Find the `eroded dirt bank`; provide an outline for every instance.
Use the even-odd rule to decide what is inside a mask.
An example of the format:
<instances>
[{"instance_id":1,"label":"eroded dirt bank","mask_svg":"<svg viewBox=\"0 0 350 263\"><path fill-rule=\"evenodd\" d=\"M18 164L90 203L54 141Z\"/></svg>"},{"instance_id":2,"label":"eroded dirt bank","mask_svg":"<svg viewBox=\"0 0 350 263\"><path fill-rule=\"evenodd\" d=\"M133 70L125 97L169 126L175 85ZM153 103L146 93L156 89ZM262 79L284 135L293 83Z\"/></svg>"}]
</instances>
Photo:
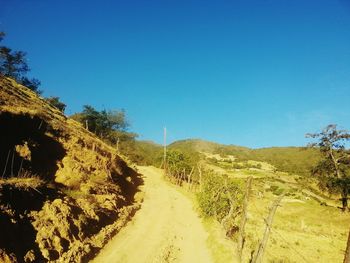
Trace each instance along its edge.
<instances>
[{"instance_id":1,"label":"eroded dirt bank","mask_svg":"<svg viewBox=\"0 0 350 263\"><path fill-rule=\"evenodd\" d=\"M132 169L117 155L115 150L101 141L78 123L64 116L60 111L48 104L34 93L10 79L2 78L0 82L0 236L0 262L43 262L47 261L66 262L85 262L97 252L114 232L119 230L138 206L135 196L142 181L137 173Z\"/></svg>"},{"instance_id":2,"label":"eroded dirt bank","mask_svg":"<svg viewBox=\"0 0 350 263\"><path fill-rule=\"evenodd\" d=\"M124 228L103 248L98 256L94 259L93 263L114 262L132 263L151 262L212 262L209 250L206 245L207 234L204 229L200 219L194 210L191 200L179 192L172 186L163 180L161 170L151 167L140 167L140 173L144 175L144 184L143 189L145 193L144 201L141 208L136 214L128 225Z\"/></svg>"}]
</instances>

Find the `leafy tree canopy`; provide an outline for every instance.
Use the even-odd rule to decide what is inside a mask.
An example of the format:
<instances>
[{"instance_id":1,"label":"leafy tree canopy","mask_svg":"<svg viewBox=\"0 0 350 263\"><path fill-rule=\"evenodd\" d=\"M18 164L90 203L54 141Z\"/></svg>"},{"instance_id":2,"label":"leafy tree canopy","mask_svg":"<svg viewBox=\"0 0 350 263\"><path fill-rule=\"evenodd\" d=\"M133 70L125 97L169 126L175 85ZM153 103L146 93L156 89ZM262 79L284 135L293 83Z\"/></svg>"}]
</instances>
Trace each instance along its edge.
<instances>
[{"instance_id":1,"label":"leafy tree canopy","mask_svg":"<svg viewBox=\"0 0 350 263\"><path fill-rule=\"evenodd\" d=\"M70 117L81 123L90 131L102 138L113 144L121 142L125 142L134 140L137 136L137 134L127 132L130 125L126 118L125 110L108 110L110 111L105 110L99 111L90 105L84 105L82 113L76 113Z\"/></svg>"},{"instance_id":2,"label":"leafy tree canopy","mask_svg":"<svg viewBox=\"0 0 350 263\"><path fill-rule=\"evenodd\" d=\"M350 152L346 149L345 145L348 140L350 140L350 135L348 131L344 130L339 130L336 125L330 124L319 133L309 134L305 135L309 138L317 139L317 141L309 144L310 147L315 147L319 149L323 157L312 170L312 174L318 176L319 182L319 186L323 189L327 190L332 194L340 194L344 211L348 206L348 194L350 191Z\"/></svg>"},{"instance_id":3,"label":"leafy tree canopy","mask_svg":"<svg viewBox=\"0 0 350 263\"><path fill-rule=\"evenodd\" d=\"M0 46L0 76L9 77L15 79L19 83L39 94L41 93L40 89L39 91L40 81L34 78L30 80L26 75L30 70L26 60L26 53L22 51L15 51L10 48L6 46ZM5 38L5 32L0 32L0 42Z\"/></svg>"},{"instance_id":4,"label":"leafy tree canopy","mask_svg":"<svg viewBox=\"0 0 350 263\"><path fill-rule=\"evenodd\" d=\"M173 176L176 176L183 172L186 174L190 173L194 164L191 163L191 160L189 156L180 151L174 150L172 150L167 152L167 166L170 171L167 172L171 172Z\"/></svg>"}]
</instances>

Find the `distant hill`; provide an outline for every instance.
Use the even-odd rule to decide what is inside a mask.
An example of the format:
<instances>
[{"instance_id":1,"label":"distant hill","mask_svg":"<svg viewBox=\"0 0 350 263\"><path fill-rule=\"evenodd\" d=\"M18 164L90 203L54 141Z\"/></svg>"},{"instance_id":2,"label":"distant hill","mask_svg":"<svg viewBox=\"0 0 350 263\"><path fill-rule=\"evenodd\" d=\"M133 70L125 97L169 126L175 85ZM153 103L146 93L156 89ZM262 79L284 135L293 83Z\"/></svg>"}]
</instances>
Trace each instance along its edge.
<instances>
[{"instance_id":1,"label":"distant hill","mask_svg":"<svg viewBox=\"0 0 350 263\"><path fill-rule=\"evenodd\" d=\"M177 150L186 154L195 160L198 160L205 157L200 153L218 154L223 157L232 156L236 157L238 161L246 161L250 160L266 162L274 166L280 171L306 176L310 174L310 170L320 159L320 154L317 149L312 149L305 147L272 147L256 149L234 145L226 145L199 139L186 139L182 140L176 141L167 146L169 150ZM132 160L140 164L148 165L152 164L158 166L160 165L162 158L163 150L163 146L150 141L136 141L132 153L128 154Z\"/></svg>"},{"instance_id":2,"label":"distant hill","mask_svg":"<svg viewBox=\"0 0 350 263\"><path fill-rule=\"evenodd\" d=\"M221 154L225 155L234 155L233 153L241 154L249 152L250 149L246 147L239 146L233 145L226 145L199 139L187 139L185 140L180 140L173 143L169 145L169 148L187 151L204 152Z\"/></svg>"},{"instance_id":3,"label":"distant hill","mask_svg":"<svg viewBox=\"0 0 350 263\"><path fill-rule=\"evenodd\" d=\"M320 155L317 149L312 149L305 147L275 147L256 149L252 149L245 147L233 145L227 145L196 139L189 139L177 141L169 145L169 149L175 149L190 154L197 154L201 152L205 152L214 154L218 154L224 157L230 155L234 156L241 161L251 160L267 162L271 164L281 171L303 175L308 175L311 168L317 163L320 158Z\"/></svg>"},{"instance_id":4,"label":"distant hill","mask_svg":"<svg viewBox=\"0 0 350 263\"><path fill-rule=\"evenodd\" d=\"M264 161L269 163L273 165L278 169L282 171L303 175L309 175L312 167L319 161L321 157L319 151L316 149L312 149L305 147L272 147L270 148L264 148L252 150L251 159L255 160Z\"/></svg>"}]
</instances>

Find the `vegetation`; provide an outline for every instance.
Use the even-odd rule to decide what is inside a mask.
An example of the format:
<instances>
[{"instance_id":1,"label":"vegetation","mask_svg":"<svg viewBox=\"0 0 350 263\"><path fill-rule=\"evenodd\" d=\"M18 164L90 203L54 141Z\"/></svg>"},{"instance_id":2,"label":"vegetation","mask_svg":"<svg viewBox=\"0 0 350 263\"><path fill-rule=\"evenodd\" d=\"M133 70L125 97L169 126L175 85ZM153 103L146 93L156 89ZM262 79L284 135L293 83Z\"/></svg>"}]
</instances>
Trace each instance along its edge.
<instances>
[{"instance_id":1,"label":"vegetation","mask_svg":"<svg viewBox=\"0 0 350 263\"><path fill-rule=\"evenodd\" d=\"M94 133L103 139L107 139L116 144L116 139L120 137L115 137L114 131L125 132L129 126L129 124L126 119L125 112L123 111L108 111L104 110L100 111L97 110L93 107L89 105L84 105L82 113L76 113L70 117L74 119L81 123L90 131Z\"/></svg>"},{"instance_id":2,"label":"vegetation","mask_svg":"<svg viewBox=\"0 0 350 263\"><path fill-rule=\"evenodd\" d=\"M196 164L191 160L190 156L183 153L179 151L172 150L167 153L167 173L168 173L175 177L179 177L181 174L188 175L195 168L193 168Z\"/></svg>"},{"instance_id":3,"label":"vegetation","mask_svg":"<svg viewBox=\"0 0 350 263\"><path fill-rule=\"evenodd\" d=\"M99 111L90 105L85 105L82 112L72 115L71 118L81 123L86 129L95 134L100 138L109 144L117 148L117 151L129 157L133 161L140 164L153 164L156 162L155 157L148 157L149 151L141 151L139 154L139 149L142 148L135 140L138 135L128 131L130 124L126 118L126 114L124 110L103 110Z\"/></svg>"},{"instance_id":4,"label":"vegetation","mask_svg":"<svg viewBox=\"0 0 350 263\"><path fill-rule=\"evenodd\" d=\"M59 97L51 97L44 99L50 104L58 109L63 113L64 113L66 107L66 103L65 105L64 103L60 101Z\"/></svg>"},{"instance_id":5,"label":"vegetation","mask_svg":"<svg viewBox=\"0 0 350 263\"><path fill-rule=\"evenodd\" d=\"M202 168L200 179L198 174L193 183L199 187L188 188L195 189L200 212L209 220L214 219L215 224L223 229L227 236L235 237L234 233L239 230L239 222L242 210L242 185L248 176L254 176L253 189L248 209L249 218L246 229L247 234L244 249L244 262L250 260L251 254L256 248L258 243L257 234L263 232L266 227L265 217L268 211L270 203L283 193L287 196L283 204L283 208L278 211L271 234L271 247L268 251L274 251L273 256L267 255L270 260L278 262L293 250L301 253L297 255L298 259L304 259L304 254L316 261L323 257L328 258L335 256L329 250L317 250L316 255L311 254L316 243L316 248L325 246L323 242L327 244L335 242L328 229L317 223L322 214L330 224L332 219L347 220L341 214L337 214L337 210L334 206L335 201L319 191L310 173L315 165L322 160L323 156L319 146L314 148L302 147L278 147L259 149L250 149L242 147L228 146L197 140L177 141L169 146L170 151L179 152L188 156L198 155L198 160L196 168L201 164ZM334 228L338 236L336 246L339 247L346 238L343 234L344 227ZM321 241L318 234L314 234L312 230L331 237ZM187 159L177 155L179 167L183 167L183 163ZM300 244L308 248L305 253L299 251ZM181 182L174 180L178 185L186 185L186 179ZM294 227L292 231L286 226L286 222ZM309 244L307 239L313 239L313 245ZM341 253L337 253L336 257L341 258ZM294 233L298 233L297 238Z\"/></svg>"},{"instance_id":6,"label":"vegetation","mask_svg":"<svg viewBox=\"0 0 350 263\"><path fill-rule=\"evenodd\" d=\"M350 189L350 155L349 151L345 149L345 142L350 139L350 133L344 130L338 130L336 125L329 125L319 133L307 134L307 137L319 139L318 141L310 144L310 147L317 147L321 153L323 157L313 169L312 174L318 176L320 188L328 191L333 194L340 194L341 196L342 206L343 210L348 209L348 196Z\"/></svg>"},{"instance_id":7,"label":"vegetation","mask_svg":"<svg viewBox=\"0 0 350 263\"><path fill-rule=\"evenodd\" d=\"M38 95L42 95L42 90L39 89L41 82L36 78L31 78L27 77L27 74L30 70L26 57L26 53L22 51L15 51L10 48L6 46L0 46L0 77L8 77L14 79L18 83L28 88L38 94ZM46 98L46 101L50 103L53 106L59 109L63 114L66 107L64 103L60 101L59 97L55 96L53 97ZM0 30L0 42L3 40L6 34Z\"/></svg>"},{"instance_id":8,"label":"vegetation","mask_svg":"<svg viewBox=\"0 0 350 263\"><path fill-rule=\"evenodd\" d=\"M239 229L236 220L241 211L242 203L242 193L241 189L240 184L236 181L227 177L210 172L206 172L203 177L202 187L202 191L197 194L199 206L204 216L213 217L220 222L228 236L232 236L235 231Z\"/></svg>"},{"instance_id":9,"label":"vegetation","mask_svg":"<svg viewBox=\"0 0 350 263\"><path fill-rule=\"evenodd\" d=\"M276 167L280 171L287 172L293 174L298 174L304 176L308 176L312 168L321 158L320 153L315 149L304 147L276 147L257 149L249 149L249 148L232 145L225 145L194 139L196 140L188 140L178 141L170 145L170 149L176 149L193 154L199 155L199 152L205 152L214 154L218 154L223 158L230 155L235 157L237 162L245 162L250 160L266 162Z\"/></svg>"},{"instance_id":10,"label":"vegetation","mask_svg":"<svg viewBox=\"0 0 350 263\"><path fill-rule=\"evenodd\" d=\"M316 164L320 158L319 153L314 149L309 149L305 147L273 147L269 148L265 148L252 150L251 155L248 159L265 162L269 163L274 166L280 171L286 172L292 174L296 174L304 176L308 176L314 164Z\"/></svg>"},{"instance_id":11,"label":"vegetation","mask_svg":"<svg viewBox=\"0 0 350 263\"><path fill-rule=\"evenodd\" d=\"M85 105L82 112L76 113L69 117L79 122L87 129L95 134L109 144L117 148L118 152L128 157L131 161L140 165L151 165L159 167L162 162L163 147L155 143L148 141L137 141L138 134L129 131L130 125L129 121L127 119L125 110L103 110L99 111L90 105Z\"/></svg>"},{"instance_id":12,"label":"vegetation","mask_svg":"<svg viewBox=\"0 0 350 263\"><path fill-rule=\"evenodd\" d=\"M317 206L313 203L320 196L315 196L315 192L306 192L307 186L301 188L296 179L294 180L290 174L297 174L305 177L310 173L318 178L318 184L321 189L341 196L343 210L348 209L348 196L350 189L350 152L345 147L346 141L350 139L350 134L346 131L337 129L336 125L328 125L321 133L307 134L309 138L318 139L308 147L276 147L260 149L252 149L231 145L225 145L199 140L187 140L175 142L169 146L166 167L168 178L180 185L189 185L188 189L195 189L199 207L205 217L215 218L222 226L227 236L232 236L238 229L237 220L241 212L242 200L241 182L234 178L235 172L220 174L205 169L200 165L203 161L203 152L220 155L221 159L210 158L210 162L226 170L245 170L251 175L255 175L253 169L262 170L262 164L249 161L268 162L280 171L287 172L286 178L280 179L281 173L260 171L255 172L263 174L256 182L254 201L251 206L252 222L249 227L250 240L254 240L253 236L258 232L256 226L261 213L260 208L276 195L281 195L287 188L290 199L284 204L287 209L282 213L277 225L287 233L282 226L287 222L294 232L299 232L304 235L312 233L328 233L312 221L314 216L316 222L322 215L330 221L328 225L333 223L329 208ZM82 112L70 116L81 123L88 130L115 147L133 161L139 164L159 166L162 162L162 146L153 143L142 141L136 141L137 134L128 131L130 126L124 110L104 110L100 111L89 105L85 105ZM30 79L26 75L30 70L26 60L26 53L22 51L15 51L5 46L0 46L0 76L12 78L23 85L39 94L40 81L34 78ZM27 191L36 190L47 183L37 175L20 169L17 177L0 178L0 187L16 188ZM89 183L86 187L96 188L101 192L95 193L101 205L110 205L115 210L116 204L104 201L105 188L115 192L119 191L111 174L107 174L113 182L106 183L106 177L91 177ZM59 193L77 201L91 196L90 189L84 191L77 187L82 184L78 181L76 185L70 182L72 187L66 187ZM64 113L66 106L57 96L44 99L49 103ZM91 160L86 168L82 169L84 177L86 171L96 170L95 166L90 168ZM306 217L308 226L301 220L299 228L299 217L308 213ZM295 246L306 245L301 241L295 239ZM4 32L0 31L0 43L5 36ZM329 239L333 241L335 234L329 234ZM260 228L264 228L265 222L263 218ZM78 155L71 157L73 164ZM339 223L335 228L339 227L338 234L342 231ZM70 173L62 172L62 177ZM105 173L104 168L96 167ZM288 239L293 240L295 233ZM70 166L62 165L59 169ZM65 177L61 182L68 182ZM273 245L277 246L278 242L274 241ZM100 189L96 186L105 186ZM327 206L326 201L321 202ZM94 151L91 155L95 158ZM332 209L335 215L336 209ZM228 158L233 156L237 159ZM108 160L106 164L112 163ZM345 222L347 218L341 219Z\"/></svg>"},{"instance_id":13,"label":"vegetation","mask_svg":"<svg viewBox=\"0 0 350 263\"><path fill-rule=\"evenodd\" d=\"M37 188L44 185L45 183L43 179L29 171L25 170L21 170L19 174L15 177L4 178L0 178L0 189L2 185L3 186L7 185L26 190L35 189L37 192L36 188Z\"/></svg>"},{"instance_id":14,"label":"vegetation","mask_svg":"<svg viewBox=\"0 0 350 263\"><path fill-rule=\"evenodd\" d=\"M162 159L161 164L165 169L167 177L170 181L175 183L181 186L185 183L192 184L198 184L198 171L196 171L197 164L196 160L192 159L190 155L177 150L168 150L166 158L166 162L164 165L164 159Z\"/></svg>"},{"instance_id":15,"label":"vegetation","mask_svg":"<svg viewBox=\"0 0 350 263\"><path fill-rule=\"evenodd\" d=\"M0 167L1 171L0 186L0 262L23 262L87 262L88 256L97 252L99 247L106 243L110 236L121 227L138 206L138 199L134 198L138 186L142 181L139 175L118 156L116 151L88 132L65 118L57 111L53 111L46 101L30 92L10 78L0 78L0 125L3 136L0 137Z\"/></svg>"},{"instance_id":16,"label":"vegetation","mask_svg":"<svg viewBox=\"0 0 350 263\"><path fill-rule=\"evenodd\" d=\"M332 258L334 250L326 249L315 252L316 248L333 245L339 248L344 243L343 230L348 218L333 207L332 200L326 199L327 206L320 206L313 193L306 192L306 188L299 188L300 184L295 180L299 177L284 173L276 172L265 169L265 163L253 162L252 159L259 160L269 160L286 170L293 170L293 164L301 171L307 171L307 162L321 160L320 145L315 145L316 149L296 148L271 148L254 150L242 147L218 145L210 143L201 142L199 146L189 140L184 143L178 142L170 145L168 153L168 174L172 181L196 191L200 210L204 216L212 219L225 230L226 235L231 237L238 229L237 221L240 217L242 197L241 184L246 177L241 175L245 172L250 176L259 173L259 178L254 179L252 202L249 207L249 218L247 226L247 235L245 257L256 247L256 236L265 226L265 219L267 204L286 190L293 191L283 204L283 208L276 216L276 222L271 233L271 247L268 251L274 251L274 256L268 256L276 262L292 252L289 247L297 250L299 246L307 248L305 254L317 262L317 257ZM140 142L135 140L136 135L128 132L129 124L124 125L123 121L127 122L125 114L112 118L114 111L99 111L92 107L74 116L87 128L110 143L118 147L119 151L130 156L139 163L146 164L160 165L162 160L162 146L149 142ZM38 178L20 178L1 180L0 185L32 190L42 183ZM82 191L78 188L79 180L73 187L65 188L61 192L73 202L89 199L91 206L95 205L95 199L90 198L89 189ZM220 158L211 157L214 164L227 170L227 174L220 174L204 169L204 151L210 151L218 154ZM95 187L102 185L108 190L113 184L102 184L100 178L90 177L90 183ZM325 225L317 225L321 216L325 218ZM343 224L332 225L335 217ZM102 205L109 204L105 200L99 197ZM74 151L74 157L83 158L76 153L80 151ZM65 163L60 169L65 169L70 166ZM86 171L93 170L88 167L82 173L85 177ZM284 243L283 239L289 240L292 245ZM88 163L92 164L96 158L91 158ZM339 167L345 165L340 158ZM235 153L238 159L234 159L231 153ZM57 203L57 207L61 207L63 203ZM279 233L283 235L284 239L279 238ZM328 232L331 225L333 233ZM65 178L60 182L69 182ZM70 173L62 172L61 176ZM87 154L83 151L84 159ZM318 240L321 235L325 238ZM76 175L70 180L75 180ZM348 153L344 148L344 154ZM99 192L103 195L103 189ZM313 238L312 242L307 238Z\"/></svg>"},{"instance_id":17,"label":"vegetation","mask_svg":"<svg viewBox=\"0 0 350 263\"><path fill-rule=\"evenodd\" d=\"M29 79L26 75L30 70L26 60L26 53L22 51L14 51L10 48L6 46L0 46L0 76L9 77L15 79L19 83L25 86L39 94L42 92L39 89L40 84L41 84L39 80L34 78ZM0 42L5 38L5 32L0 32Z\"/></svg>"},{"instance_id":18,"label":"vegetation","mask_svg":"<svg viewBox=\"0 0 350 263\"><path fill-rule=\"evenodd\" d=\"M163 147L153 142L147 141L143 141L135 140L133 141L127 141L126 143L122 143L121 146L121 150L122 152L126 152L129 159L130 159L134 162L140 165L152 165L156 167L160 167L162 163L163 155Z\"/></svg>"},{"instance_id":19,"label":"vegetation","mask_svg":"<svg viewBox=\"0 0 350 263\"><path fill-rule=\"evenodd\" d=\"M167 153L167 160L166 169L168 178L173 182L179 185L186 183L189 189L197 189L197 199L201 213L206 217L211 217L219 221L225 231L227 236L231 236L239 229L236 220L241 211L242 201L242 193L240 185L237 181L222 175L210 171L203 168L200 160L199 155L191 155L185 152L178 150L169 150Z\"/></svg>"},{"instance_id":20,"label":"vegetation","mask_svg":"<svg viewBox=\"0 0 350 263\"><path fill-rule=\"evenodd\" d=\"M16 51L6 46L0 46L0 77L8 77L14 79L18 83L24 86L33 91L39 95L43 94L39 88L41 84L40 80L35 78L31 78L27 77L27 74L30 70L26 57L26 52L20 51ZM59 97L50 97L45 99L50 104L58 109L63 113L67 105L60 101ZM0 42L4 39L6 35L4 32L0 31Z\"/></svg>"}]
</instances>

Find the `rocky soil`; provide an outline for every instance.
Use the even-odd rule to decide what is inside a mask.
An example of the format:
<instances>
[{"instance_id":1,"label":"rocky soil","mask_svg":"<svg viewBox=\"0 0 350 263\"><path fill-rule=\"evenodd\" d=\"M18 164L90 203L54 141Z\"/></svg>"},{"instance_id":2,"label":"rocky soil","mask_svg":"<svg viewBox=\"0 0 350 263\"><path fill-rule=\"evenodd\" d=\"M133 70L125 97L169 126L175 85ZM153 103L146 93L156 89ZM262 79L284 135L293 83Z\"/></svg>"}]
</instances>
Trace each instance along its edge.
<instances>
[{"instance_id":1,"label":"rocky soil","mask_svg":"<svg viewBox=\"0 0 350 263\"><path fill-rule=\"evenodd\" d=\"M95 255L111 236L121 228L139 205L138 188L142 180L135 170L129 167L127 163L119 157L114 149L101 141L93 134L84 129L80 124L64 116L60 111L26 88L7 78L1 78L0 83L0 238L0 262L85 262Z\"/></svg>"}]
</instances>

